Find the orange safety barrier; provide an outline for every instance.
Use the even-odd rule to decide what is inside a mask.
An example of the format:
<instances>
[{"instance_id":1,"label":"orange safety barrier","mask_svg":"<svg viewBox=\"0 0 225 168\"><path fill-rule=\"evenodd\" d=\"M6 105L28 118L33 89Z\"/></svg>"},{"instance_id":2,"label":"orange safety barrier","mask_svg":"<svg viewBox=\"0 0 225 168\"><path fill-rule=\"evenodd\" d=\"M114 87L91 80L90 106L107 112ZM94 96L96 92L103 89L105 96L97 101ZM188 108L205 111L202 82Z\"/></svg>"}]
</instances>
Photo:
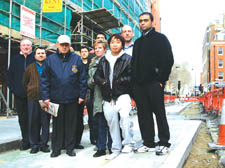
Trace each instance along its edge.
<instances>
[{"instance_id":1,"label":"orange safety barrier","mask_svg":"<svg viewBox=\"0 0 225 168\"><path fill-rule=\"evenodd\" d=\"M219 145L223 145L224 147L225 143L225 100L223 100L222 105L223 107L221 113L222 111L221 116L220 124L219 131L218 141L217 144Z\"/></svg>"},{"instance_id":2,"label":"orange safety barrier","mask_svg":"<svg viewBox=\"0 0 225 168\"><path fill-rule=\"evenodd\" d=\"M167 103L173 103L177 97L178 96L164 94L164 102Z\"/></svg>"},{"instance_id":3,"label":"orange safety barrier","mask_svg":"<svg viewBox=\"0 0 225 168\"><path fill-rule=\"evenodd\" d=\"M184 102L199 102L200 101L200 97L196 96L191 96L193 97L178 97L182 100L184 100Z\"/></svg>"},{"instance_id":4,"label":"orange safety barrier","mask_svg":"<svg viewBox=\"0 0 225 168\"><path fill-rule=\"evenodd\" d=\"M223 88L219 88L221 89L218 89L208 92L201 96L200 100L202 103L205 111L209 113L216 114L214 115L219 115L220 117L222 110L223 100L225 97L224 89Z\"/></svg>"},{"instance_id":5,"label":"orange safety barrier","mask_svg":"<svg viewBox=\"0 0 225 168\"><path fill-rule=\"evenodd\" d=\"M174 103L176 99L183 100L185 101L183 102L193 102L200 101L200 99L200 97L179 97L172 95L164 94L164 102L168 104L169 103ZM136 101L135 103L134 99L131 99L132 110L133 109L137 108L136 107ZM83 114L86 115L88 114L86 105L84 108L84 110ZM202 100L201 101L204 101ZM202 98L203 99L202 97L201 100Z\"/></svg>"}]
</instances>

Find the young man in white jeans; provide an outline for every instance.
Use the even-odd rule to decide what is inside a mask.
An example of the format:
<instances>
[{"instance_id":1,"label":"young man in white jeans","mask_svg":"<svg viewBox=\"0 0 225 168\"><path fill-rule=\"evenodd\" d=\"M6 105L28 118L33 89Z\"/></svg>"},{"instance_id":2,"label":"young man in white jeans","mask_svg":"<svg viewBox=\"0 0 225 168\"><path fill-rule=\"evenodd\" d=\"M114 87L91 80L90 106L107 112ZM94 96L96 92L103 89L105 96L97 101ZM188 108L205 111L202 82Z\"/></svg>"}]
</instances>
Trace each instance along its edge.
<instances>
[{"instance_id":1,"label":"young man in white jeans","mask_svg":"<svg viewBox=\"0 0 225 168\"><path fill-rule=\"evenodd\" d=\"M128 54L124 53L123 49L125 44L124 38L119 34L114 34L109 38L108 43L110 47L111 52L107 52L105 56L100 61L96 72L94 78L96 84L100 86L103 98L103 109L105 117L107 121L112 139L112 153L106 157L107 160L111 160L115 158L120 154L121 150L125 153L128 153L132 151L131 143L133 139L129 133L130 125L130 120L129 113L131 110L131 99L129 94L130 92L130 84L131 62L131 58ZM123 142L121 141L120 130L120 126L122 130ZM125 146L122 150L122 143ZM120 114L120 119L118 117Z\"/></svg>"}]
</instances>

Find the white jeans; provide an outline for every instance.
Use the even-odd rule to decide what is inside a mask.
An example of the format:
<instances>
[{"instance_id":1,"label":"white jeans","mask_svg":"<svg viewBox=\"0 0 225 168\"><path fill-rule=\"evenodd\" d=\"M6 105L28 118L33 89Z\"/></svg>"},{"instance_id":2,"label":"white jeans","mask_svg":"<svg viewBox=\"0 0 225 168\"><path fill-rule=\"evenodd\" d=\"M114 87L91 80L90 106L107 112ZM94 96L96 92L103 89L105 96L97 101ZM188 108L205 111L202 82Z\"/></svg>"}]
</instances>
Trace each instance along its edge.
<instances>
[{"instance_id":1,"label":"white jeans","mask_svg":"<svg viewBox=\"0 0 225 168\"><path fill-rule=\"evenodd\" d=\"M120 126L122 130L122 135L124 139L123 141L123 145L127 145L131 143L132 142L132 138L130 132L129 134L130 124L130 118L129 114L132 108L131 103L131 99L129 95L128 94L124 94L124 95L119 96L117 100L116 101L106 102L106 100L103 104L103 109L105 117L107 121L112 139L112 149L111 149L113 153L120 153L122 146L121 138L120 133ZM118 113L120 114L120 120L119 122Z\"/></svg>"}]
</instances>

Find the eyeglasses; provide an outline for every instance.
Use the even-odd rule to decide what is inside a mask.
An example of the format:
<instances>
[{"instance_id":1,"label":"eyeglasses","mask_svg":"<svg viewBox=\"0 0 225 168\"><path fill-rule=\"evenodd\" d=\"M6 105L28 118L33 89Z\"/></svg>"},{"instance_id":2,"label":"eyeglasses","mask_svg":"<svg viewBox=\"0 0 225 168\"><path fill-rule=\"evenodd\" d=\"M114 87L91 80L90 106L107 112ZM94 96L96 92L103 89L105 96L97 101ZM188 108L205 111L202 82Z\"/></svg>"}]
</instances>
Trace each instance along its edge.
<instances>
[{"instance_id":1,"label":"eyeglasses","mask_svg":"<svg viewBox=\"0 0 225 168\"><path fill-rule=\"evenodd\" d=\"M139 23L144 22L148 22L150 20L148 19L139 19Z\"/></svg>"}]
</instances>

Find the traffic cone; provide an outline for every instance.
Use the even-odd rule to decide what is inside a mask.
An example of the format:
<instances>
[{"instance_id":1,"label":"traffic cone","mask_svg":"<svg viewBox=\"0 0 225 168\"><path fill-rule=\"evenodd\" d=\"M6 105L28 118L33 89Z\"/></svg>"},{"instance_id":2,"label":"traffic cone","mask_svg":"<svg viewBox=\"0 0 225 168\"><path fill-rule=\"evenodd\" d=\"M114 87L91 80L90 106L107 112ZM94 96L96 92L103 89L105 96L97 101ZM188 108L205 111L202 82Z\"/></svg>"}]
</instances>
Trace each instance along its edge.
<instances>
[{"instance_id":1,"label":"traffic cone","mask_svg":"<svg viewBox=\"0 0 225 168\"><path fill-rule=\"evenodd\" d=\"M219 130L219 134L217 144L220 145L225 145L225 99L223 99L222 112L221 117Z\"/></svg>"}]
</instances>

